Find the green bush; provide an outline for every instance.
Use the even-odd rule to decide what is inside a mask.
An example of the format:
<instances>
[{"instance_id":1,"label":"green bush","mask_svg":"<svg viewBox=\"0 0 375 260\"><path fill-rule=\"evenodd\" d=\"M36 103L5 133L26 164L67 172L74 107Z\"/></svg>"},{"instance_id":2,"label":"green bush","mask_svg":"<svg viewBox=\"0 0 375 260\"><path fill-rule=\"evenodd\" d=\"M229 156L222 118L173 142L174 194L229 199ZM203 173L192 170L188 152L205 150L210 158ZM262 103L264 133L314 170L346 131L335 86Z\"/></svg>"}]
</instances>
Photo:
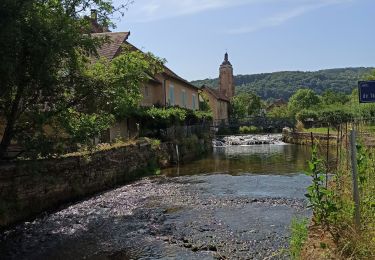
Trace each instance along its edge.
<instances>
[{"instance_id":1,"label":"green bush","mask_svg":"<svg viewBox=\"0 0 375 260\"><path fill-rule=\"evenodd\" d=\"M251 134L258 133L260 132L258 128L254 126L241 126L239 129L240 134Z\"/></svg>"},{"instance_id":2,"label":"green bush","mask_svg":"<svg viewBox=\"0 0 375 260\"><path fill-rule=\"evenodd\" d=\"M177 107L160 108L156 107L151 107L149 108L140 108L133 112L133 116L135 116L140 122L144 128L153 129L160 129L178 125L189 124L187 125L199 124L204 121L208 121L212 120L212 113L209 111L194 111L189 109Z\"/></svg>"}]
</instances>

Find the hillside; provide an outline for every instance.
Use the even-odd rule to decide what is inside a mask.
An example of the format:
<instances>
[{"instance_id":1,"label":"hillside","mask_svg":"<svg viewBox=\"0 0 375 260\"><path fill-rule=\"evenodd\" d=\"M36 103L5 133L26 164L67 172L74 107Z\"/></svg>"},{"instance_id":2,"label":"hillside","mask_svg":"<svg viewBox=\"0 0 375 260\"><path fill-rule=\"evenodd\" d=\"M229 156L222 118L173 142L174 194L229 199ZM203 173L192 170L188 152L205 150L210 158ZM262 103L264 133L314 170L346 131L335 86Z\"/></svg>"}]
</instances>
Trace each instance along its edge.
<instances>
[{"instance_id":1,"label":"hillside","mask_svg":"<svg viewBox=\"0 0 375 260\"><path fill-rule=\"evenodd\" d=\"M309 88L320 94L328 89L339 92L350 93L357 85L358 80L361 80L375 68L366 68L360 67L358 68L345 68L321 70L313 72L292 71L288 71L247 75L239 75L235 76L236 93L252 91L256 93L264 99L273 99L282 98L286 100L299 88ZM218 78L214 79L209 79L193 81L192 84L199 86L206 85L214 87L217 87L218 83Z\"/></svg>"}]
</instances>

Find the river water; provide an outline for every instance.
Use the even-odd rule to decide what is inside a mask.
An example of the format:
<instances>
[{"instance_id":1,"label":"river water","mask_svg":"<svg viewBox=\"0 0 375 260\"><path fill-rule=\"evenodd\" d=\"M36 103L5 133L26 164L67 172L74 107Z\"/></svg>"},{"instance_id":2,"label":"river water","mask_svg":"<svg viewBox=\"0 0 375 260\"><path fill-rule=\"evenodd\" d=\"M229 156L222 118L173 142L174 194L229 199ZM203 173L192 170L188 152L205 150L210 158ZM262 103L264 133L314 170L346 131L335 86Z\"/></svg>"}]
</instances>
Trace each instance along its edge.
<instances>
[{"instance_id":1,"label":"river water","mask_svg":"<svg viewBox=\"0 0 375 260\"><path fill-rule=\"evenodd\" d=\"M293 217L310 216L311 212L306 208L305 191L311 180L302 173L310 156L309 147L282 144L216 147L213 153L200 160L163 170L160 176L149 177L101 194L30 222L26 222L0 234L0 259L6 259L288 259L287 252L290 222Z\"/></svg>"}]
</instances>

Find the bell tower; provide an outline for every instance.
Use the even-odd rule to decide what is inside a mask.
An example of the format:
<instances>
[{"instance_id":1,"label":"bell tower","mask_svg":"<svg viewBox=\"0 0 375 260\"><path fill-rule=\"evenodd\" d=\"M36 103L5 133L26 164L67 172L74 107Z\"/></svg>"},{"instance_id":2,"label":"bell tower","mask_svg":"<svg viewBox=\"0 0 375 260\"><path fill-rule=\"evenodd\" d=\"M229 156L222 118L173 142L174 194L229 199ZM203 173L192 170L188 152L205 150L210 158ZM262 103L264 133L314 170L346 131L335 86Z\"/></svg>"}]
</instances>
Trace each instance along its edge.
<instances>
[{"instance_id":1,"label":"bell tower","mask_svg":"<svg viewBox=\"0 0 375 260\"><path fill-rule=\"evenodd\" d=\"M230 99L234 96L235 92L235 88L233 74L233 68L231 64L228 59L228 53L225 53L224 59L223 63L220 66L219 87L219 91L223 94L228 98Z\"/></svg>"}]
</instances>

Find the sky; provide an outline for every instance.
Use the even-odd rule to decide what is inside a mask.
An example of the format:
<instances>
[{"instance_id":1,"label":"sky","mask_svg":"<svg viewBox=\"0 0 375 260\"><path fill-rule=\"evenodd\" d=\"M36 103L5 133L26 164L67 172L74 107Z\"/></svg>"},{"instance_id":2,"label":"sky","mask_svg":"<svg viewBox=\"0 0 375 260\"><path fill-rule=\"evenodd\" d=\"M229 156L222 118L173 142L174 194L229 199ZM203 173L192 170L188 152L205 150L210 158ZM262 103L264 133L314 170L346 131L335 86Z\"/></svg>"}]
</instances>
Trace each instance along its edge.
<instances>
[{"instance_id":1,"label":"sky","mask_svg":"<svg viewBox=\"0 0 375 260\"><path fill-rule=\"evenodd\" d=\"M227 50L235 74L250 74L292 70L313 71L322 69L348 67L375 67L375 0L134 0L122 18L118 13L112 18L117 27L112 31L131 31L128 41L144 51L149 51L167 60L167 66L179 75L188 80L193 80L218 77L219 67ZM126 0L113 0L115 6L124 3Z\"/></svg>"}]
</instances>

